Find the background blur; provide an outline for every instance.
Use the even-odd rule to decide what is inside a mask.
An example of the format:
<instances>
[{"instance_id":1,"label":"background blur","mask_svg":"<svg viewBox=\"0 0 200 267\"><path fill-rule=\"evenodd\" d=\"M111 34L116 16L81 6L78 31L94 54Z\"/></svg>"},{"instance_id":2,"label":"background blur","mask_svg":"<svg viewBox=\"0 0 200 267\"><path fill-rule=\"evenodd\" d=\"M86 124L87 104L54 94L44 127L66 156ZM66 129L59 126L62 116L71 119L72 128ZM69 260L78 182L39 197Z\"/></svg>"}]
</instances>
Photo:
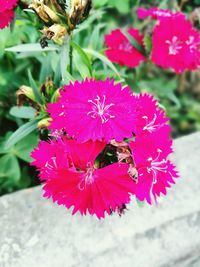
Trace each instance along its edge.
<instances>
[{"instance_id":1,"label":"background blur","mask_svg":"<svg viewBox=\"0 0 200 267\"><path fill-rule=\"evenodd\" d=\"M59 76L55 77L56 69L56 52L44 52L40 53L34 52L17 53L5 52L5 48L25 43L38 43L42 35L39 31L43 25L35 15L17 10L16 18L11 28L6 28L0 32L0 195L1 195L38 184L35 169L29 166L30 158L30 151L36 146L39 139L38 131L34 131L9 149L4 149L4 144L8 138L13 132L28 120L17 116L11 107L16 106L16 91L23 85L29 86L27 70L30 70L37 84L41 89L48 76L52 78L58 89L60 85ZM119 72L122 76L126 72L125 78L126 82L131 86L132 90L137 92L146 91L153 93L159 101L166 111L167 115L171 118L171 122L174 138L200 130L200 72L187 73L180 75L176 75L170 71L163 70L150 63L147 63L134 70L126 70L115 65ZM138 28L142 31L148 31L149 20L139 21L136 16L136 10L138 6L150 7L154 6L162 8L176 9L179 7L190 16L197 16L197 27L199 27L200 17L200 0L187 1L187 0L180 1L160 0L156 1L150 0L146 1L134 0L94 0L93 9L89 18L84 23L80 25L74 38L79 45L83 48L90 48L103 54L104 46L104 35L113 29L121 27L133 26ZM101 62L97 60L93 65L95 72L95 77L104 79L108 76L115 78L112 70L108 68ZM81 68L81 62L75 67ZM82 78L77 71L77 77ZM79 73L83 71L83 69L79 69Z\"/></svg>"}]
</instances>

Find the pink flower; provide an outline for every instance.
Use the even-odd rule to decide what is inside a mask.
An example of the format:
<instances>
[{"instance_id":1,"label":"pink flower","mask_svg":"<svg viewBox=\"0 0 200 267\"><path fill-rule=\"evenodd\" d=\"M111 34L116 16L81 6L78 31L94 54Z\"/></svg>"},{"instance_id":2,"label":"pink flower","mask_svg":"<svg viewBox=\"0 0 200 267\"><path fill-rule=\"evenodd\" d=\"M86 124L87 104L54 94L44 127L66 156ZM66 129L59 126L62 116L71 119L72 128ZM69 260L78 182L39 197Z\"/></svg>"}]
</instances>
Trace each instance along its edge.
<instances>
[{"instance_id":1,"label":"pink flower","mask_svg":"<svg viewBox=\"0 0 200 267\"><path fill-rule=\"evenodd\" d=\"M104 81L96 81L92 79L80 82L76 81L75 83L68 86L64 86L64 90L61 91L61 95L57 104L49 105L49 112L52 118L50 128L54 131L63 129L71 136L79 142L84 142L90 140L109 141L113 139L120 142L125 138L129 138L132 137L133 124L135 119L135 116L133 110L133 97L129 88L128 87L124 88L119 84L115 85L113 81L108 80Z\"/></svg>"},{"instance_id":2,"label":"pink flower","mask_svg":"<svg viewBox=\"0 0 200 267\"><path fill-rule=\"evenodd\" d=\"M137 15L139 19L144 19L148 17L151 17L153 19L160 19L173 16L174 14L178 15L185 16L183 13L179 12L173 12L169 10L157 8L155 7L148 9L142 8L144 7L139 7L137 10Z\"/></svg>"},{"instance_id":3,"label":"pink flower","mask_svg":"<svg viewBox=\"0 0 200 267\"><path fill-rule=\"evenodd\" d=\"M155 203L157 198L161 193L166 195L166 189L172 186L170 185L176 182L173 180L178 177L177 171L176 171L174 166L168 159L168 155L172 152L171 145L171 141L164 127L159 130L151 134L144 136L140 137L136 137L135 141L130 143L130 146L134 160L135 166L138 172L138 182L134 184L134 190L136 197L141 201L145 200L150 204Z\"/></svg>"},{"instance_id":4,"label":"pink flower","mask_svg":"<svg viewBox=\"0 0 200 267\"><path fill-rule=\"evenodd\" d=\"M63 141L60 139L56 140L49 140L48 142L42 141L38 144L38 148L33 150L31 154L32 159L36 159L30 164L37 167L40 171L39 175L42 182L43 179L47 180L53 176L54 175L56 175L56 169L60 167L60 169L65 167L68 168L69 166L69 162L67 157L67 153L68 151L66 146L63 146Z\"/></svg>"},{"instance_id":5,"label":"pink flower","mask_svg":"<svg viewBox=\"0 0 200 267\"><path fill-rule=\"evenodd\" d=\"M14 13L13 10L5 10L7 11L0 12L0 29L2 29L8 26L9 26L12 21L14 17Z\"/></svg>"},{"instance_id":6,"label":"pink flower","mask_svg":"<svg viewBox=\"0 0 200 267\"><path fill-rule=\"evenodd\" d=\"M192 24L183 16L175 15L168 18L163 18L155 27L153 32L152 43L152 49L151 60L156 64L164 68L169 68L173 69L177 73L181 73L187 70L196 70L200 65L200 36L198 31L192 27Z\"/></svg>"},{"instance_id":7,"label":"pink flower","mask_svg":"<svg viewBox=\"0 0 200 267\"><path fill-rule=\"evenodd\" d=\"M18 0L0 0L0 13L4 12L4 11L13 9L16 5ZM0 16L2 15L1 13Z\"/></svg>"},{"instance_id":8,"label":"pink flower","mask_svg":"<svg viewBox=\"0 0 200 267\"><path fill-rule=\"evenodd\" d=\"M133 68L138 66L142 61L146 60L145 56L139 51L135 48L132 45L126 37L121 31L122 30L118 29L113 31L109 34L105 36L105 42L107 46L106 55L111 61L119 64L123 66L127 66ZM144 37L140 34L138 30L133 28L129 28L128 32L142 47L143 45L143 39Z\"/></svg>"},{"instance_id":9,"label":"pink flower","mask_svg":"<svg viewBox=\"0 0 200 267\"><path fill-rule=\"evenodd\" d=\"M41 142L36 150L33 151L32 156L35 160L32 164L38 167L39 170L42 171L42 179L44 182L44 197L51 198L60 205L64 205L68 208L73 207L72 215L78 211L83 215L89 214L96 215L99 219L104 217L106 213L110 214L115 211L118 211L122 206L130 201L130 195L133 191L133 181L127 173L128 171L128 164L121 164L117 163L98 169L95 160L96 158L105 146L105 143L99 142L94 142L90 141L85 143L79 144L74 140L68 140L63 138L63 140L57 141L52 141L48 143Z\"/></svg>"},{"instance_id":10,"label":"pink flower","mask_svg":"<svg viewBox=\"0 0 200 267\"><path fill-rule=\"evenodd\" d=\"M165 126L166 130L168 127L168 134L170 130L170 127L166 124L168 120L169 119L165 117L165 113L158 107L158 103L154 98L154 97L148 94L140 94L138 95L134 95L134 101L133 106L135 111L134 111L136 115L136 119L134 125L134 132L136 136L146 135L154 132Z\"/></svg>"}]
</instances>

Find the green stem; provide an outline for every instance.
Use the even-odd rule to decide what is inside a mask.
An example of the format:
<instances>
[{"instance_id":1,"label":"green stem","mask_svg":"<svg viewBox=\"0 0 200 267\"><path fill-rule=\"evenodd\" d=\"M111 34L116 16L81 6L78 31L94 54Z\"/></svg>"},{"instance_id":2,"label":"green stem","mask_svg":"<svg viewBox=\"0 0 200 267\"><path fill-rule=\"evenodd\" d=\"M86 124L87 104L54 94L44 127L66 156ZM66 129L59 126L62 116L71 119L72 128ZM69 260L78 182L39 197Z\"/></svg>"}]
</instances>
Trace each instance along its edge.
<instances>
[{"instance_id":1,"label":"green stem","mask_svg":"<svg viewBox=\"0 0 200 267\"><path fill-rule=\"evenodd\" d=\"M72 37L71 35L70 40L69 55L69 61L70 59L69 68L69 72L72 76L73 74L73 46L71 44Z\"/></svg>"}]
</instances>

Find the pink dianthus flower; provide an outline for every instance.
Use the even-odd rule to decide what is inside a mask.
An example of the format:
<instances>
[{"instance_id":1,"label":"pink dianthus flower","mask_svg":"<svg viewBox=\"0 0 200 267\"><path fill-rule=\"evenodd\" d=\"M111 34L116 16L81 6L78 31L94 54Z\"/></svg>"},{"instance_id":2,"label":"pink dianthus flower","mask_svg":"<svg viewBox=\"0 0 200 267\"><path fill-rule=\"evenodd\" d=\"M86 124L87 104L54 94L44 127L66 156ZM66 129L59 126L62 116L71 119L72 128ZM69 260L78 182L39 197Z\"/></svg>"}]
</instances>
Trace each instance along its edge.
<instances>
[{"instance_id":1,"label":"pink dianthus flower","mask_svg":"<svg viewBox=\"0 0 200 267\"><path fill-rule=\"evenodd\" d=\"M42 173L41 180L42 178L44 184L43 189L45 191L44 196L48 198L51 198L60 205L64 205L68 208L73 207L72 215L78 211L83 215L89 214L96 215L99 219L104 217L106 213L110 214L115 211L118 211L122 206L130 201L130 195L133 191L133 186L134 182L128 174L128 164L122 164L116 163L99 169L95 162L96 158L105 146L105 143L101 142L94 142L90 141L85 143L79 144L74 140L68 140L64 138L58 141L42 142L39 145L31 154L35 161L31 164L36 166Z\"/></svg>"},{"instance_id":2,"label":"pink dianthus flower","mask_svg":"<svg viewBox=\"0 0 200 267\"><path fill-rule=\"evenodd\" d=\"M134 47L133 46L122 32L120 29L115 29L117 30L114 30L109 34L105 36L105 43L107 47L106 51L106 55L112 62L120 64L122 66L126 66L132 68L134 68L138 66L141 62L146 60L145 56L138 50ZM131 28L127 31L142 47L143 45L143 36L137 29Z\"/></svg>"},{"instance_id":3,"label":"pink dianthus flower","mask_svg":"<svg viewBox=\"0 0 200 267\"><path fill-rule=\"evenodd\" d=\"M146 200L150 204L156 203L157 197L161 195L161 194L166 195L167 191L165 190L175 183L175 178L179 177L174 165L173 165L168 158L168 155L172 152L171 143L172 143L167 134L166 136L165 126L159 130L151 134L145 136L139 137L141 136L136 137L135 141L131 142L130 146L134 160L135 166L137 170L138 174L138 179L137 183L134 183L134 191L136 198L142 201Z\"/></svg>"},{"instance_id":4,"label":"pink dianthus flower","mask_svg":"<svg viewBox=\"0 0 200 267\"><path fill-rule=\"evenodd\" d=\"M156 64L164 68L169 68L173 69L177 73L181 73L188 70L196 70L200 65L200 34L184 16L175 15L168 18L163 18L155 27L153 32L152 43L152 49L151 60Z\"/></svg>"},{"instance_id":5,"label":"pink dianthus flower","mask_svg":"<svg viewBox=\"0 0 200 267\"><path fill-rule=\"evenodd\" d=\"M166 124L168 120L170 119L166 118L164 111L159 108L158 103L154 98L154 97L148 94L140 94L138 95L134 95L134 100L133 104L135 115L135 122L133 126L134 128L134 132L136 136L147 135L156 131L165 126L166 130L170 127ZM169 129L168 134L170 130L171 129Z\"/></svg>"},{"instance_id":6,"label":"pink dianthus flower","mask_svg":"<svg viewBox=\"0 0 200 267\"><path fill-rule=\"evenodd\" d=\"M132 136L133 125L135 120L135 115L133 111L133 97L129 87L122 88L121 84L114 84L114 81L107 80L105 81L97 81L92 79L79 82L77 81L73 84L66 86L61 91L61 95L57 103L50 104L48 110L51 116L52 120L49 128L53 131L64 129L68 134L79 142L84 142L90 140L109 141L113 139L120 142L125 138L131 138Z\"/></svg>"},{"instance_id":7,"label":"pink dianthus flower","mask_svg":"<svg viewBox=\"0 0 200 267\"><path fill-rule=\"evenodd\" d=\"M148 17L151 17L153 19L160 19L168 17L170 17L176 14L177 15L186 16L183 13L179 12L173 12L169 10L165 9L157 8L155 7L148 9L141 7L140 6L137 10L137 15L139 19L144 19Z\"/></svg>"}]
</instances>

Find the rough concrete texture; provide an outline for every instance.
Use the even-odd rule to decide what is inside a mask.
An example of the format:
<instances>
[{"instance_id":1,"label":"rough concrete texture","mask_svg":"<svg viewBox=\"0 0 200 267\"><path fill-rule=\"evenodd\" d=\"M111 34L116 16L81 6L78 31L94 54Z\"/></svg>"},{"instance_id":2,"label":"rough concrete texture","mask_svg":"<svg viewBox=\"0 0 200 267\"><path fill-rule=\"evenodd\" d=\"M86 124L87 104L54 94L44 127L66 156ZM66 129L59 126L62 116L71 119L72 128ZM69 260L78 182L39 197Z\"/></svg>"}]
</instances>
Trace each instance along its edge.
<instances>
[{"instance_id":1,"label":"rough concrete texture","mask_svg":"<svg viewBox=\"0 0 200 267\"><path fill-rule=\"evenodd\" d=\"M167 197L163 198L155 208L147 205L141 208L134 202L122 218L115 215L100 221L93 217L82 217L78 215L72 216L64 207L60 207L48 200L42 198L41 187L22 191L0 198L0 267L105 267L172 267L200 267L200 150L200 132L175 141L175 153L174 160L181 174L181 178L173 188L169 190Z\"/></svg>"}]
</instances>

